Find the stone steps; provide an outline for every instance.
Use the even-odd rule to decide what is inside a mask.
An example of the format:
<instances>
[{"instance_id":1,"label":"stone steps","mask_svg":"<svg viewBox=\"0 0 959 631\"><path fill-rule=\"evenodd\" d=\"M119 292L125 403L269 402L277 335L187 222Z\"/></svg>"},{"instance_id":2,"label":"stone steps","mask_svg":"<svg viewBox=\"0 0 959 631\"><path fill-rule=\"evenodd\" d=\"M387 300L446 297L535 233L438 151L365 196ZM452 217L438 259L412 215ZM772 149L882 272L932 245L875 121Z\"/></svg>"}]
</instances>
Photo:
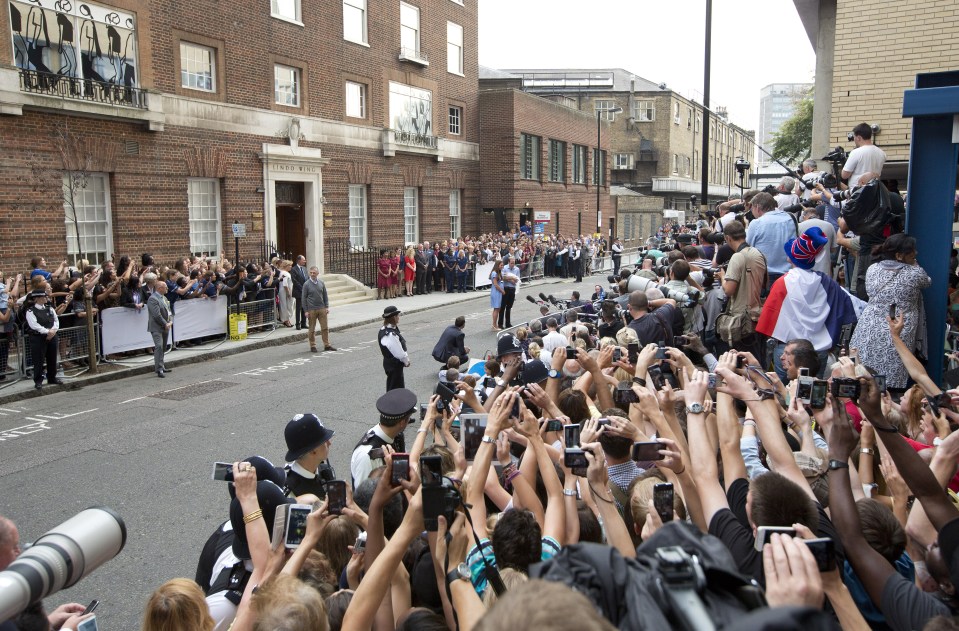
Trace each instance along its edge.
<instances>
[{"instance_id":1,"label":"stone steps","mask_svg":"<svg viewBox=\"0 0 959 631\"><path fill-rule=\"evenodd\" d=\"M357 281L345 275L339 274L330 274L321 276L326 287L331 307L368 301L375 298L375 290L366 287Z\"/></svg>"}]
</instances>

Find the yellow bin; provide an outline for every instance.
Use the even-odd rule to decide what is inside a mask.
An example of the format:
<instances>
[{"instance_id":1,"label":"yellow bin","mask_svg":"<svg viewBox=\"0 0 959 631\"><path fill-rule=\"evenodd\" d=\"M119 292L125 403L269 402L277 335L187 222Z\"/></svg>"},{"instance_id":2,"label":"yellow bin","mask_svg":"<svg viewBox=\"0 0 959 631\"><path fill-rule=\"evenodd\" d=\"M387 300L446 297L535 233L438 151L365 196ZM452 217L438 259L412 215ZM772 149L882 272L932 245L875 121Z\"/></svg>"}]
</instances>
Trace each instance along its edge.
<instances>
[{"instance_id":1,"label":"yellow bin","mask_svg":"<svg viewBox=\"0 0 959 631\"><path fill-rule=\"evenodd\" d=\"M231 341L239 341L247 339L247 313L231 313L229 316L229 331Z\"/></svg>"}]
</instances>

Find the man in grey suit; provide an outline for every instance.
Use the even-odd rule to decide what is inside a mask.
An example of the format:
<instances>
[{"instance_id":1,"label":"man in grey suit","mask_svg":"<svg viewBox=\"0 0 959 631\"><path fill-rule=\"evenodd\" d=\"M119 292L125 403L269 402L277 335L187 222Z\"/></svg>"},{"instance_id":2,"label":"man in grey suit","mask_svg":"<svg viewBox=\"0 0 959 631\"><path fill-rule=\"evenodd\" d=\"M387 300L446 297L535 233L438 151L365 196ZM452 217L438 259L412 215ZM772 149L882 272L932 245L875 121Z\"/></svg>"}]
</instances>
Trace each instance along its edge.
<instances>
[{"instance_id":1,"label":"man in grey suit","mask_svg":"<svg viewBox=\"0 0 959 631\"><path fill-rule=\"evenodd\" d=\"M159 281L154 284L154 290L147 301L148 319L148 331L151 335L154 343L154 361L156 373L159 378L165 378L165 373L170 371L164 366L164 355L169 333L172 327L172 312L166 296L168 288L165 282Z\"/></svg>"},{"instance_id":2,"label":"man in grey suit","mask_svg":"<svg viewBox=\"0 0 959 631\"><path fill-rule=\"evenodd\" d=\"M304 311L308 314L308 337L311 352L318 352L315 340L315 327L318 319L321 326L321 333L325 351L333 351L337 350L329 343L328 324L329 301L325 285L319 277L319 269L314 266L309 269L309 279L304 283L301 297Z\"/></svg>"},{"instance_id":3,"label":"man in grey suit","mask_svg":"<svg viewBox=\"0 0 959 631\"><path fill-rule=\"evenodd\" d=\"M306 265L306 259L303 255L299 255L296 259L295 264L291 271L291 275L293 286L293 295L296 300L296 311L295 315L296 323L296 329L299 330L307 326L306 318L306 314L302 304L302 289L308 277Z\"/></svg>"}]
</instances>

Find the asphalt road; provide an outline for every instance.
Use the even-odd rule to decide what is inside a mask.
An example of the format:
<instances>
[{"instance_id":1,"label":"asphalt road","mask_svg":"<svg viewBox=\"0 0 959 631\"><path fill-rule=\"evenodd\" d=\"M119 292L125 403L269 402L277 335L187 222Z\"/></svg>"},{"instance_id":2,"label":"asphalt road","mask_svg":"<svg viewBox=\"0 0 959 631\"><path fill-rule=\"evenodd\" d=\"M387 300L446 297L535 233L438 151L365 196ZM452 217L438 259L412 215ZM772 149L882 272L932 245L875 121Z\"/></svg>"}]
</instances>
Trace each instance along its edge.
<instances>
[{"instance_id":1,"label":"asphalt road","mask_svg":"<svg viewBox=\"0 0 959 631\"><path fill-rule=\"evenodd\" d=\"M0 408L0 431L29 426L34 433L0 441L0 513L18 523L22 541L27 543L87 507L101 505L115 509L127 523L128 541L122 553L73 587L45 600L48 610L63 602L101 600L97 615L103 629L139 629L144 605L153 589L175 576L193 578L200 550L210 534L228 515L229 498L225 485L211 480L212 463L261 454L280 465L286 450L282 430L295 413L312 411L336 431L331 454L339 478L348 480L350 452L363 433L376 422L375 401L386 389L381 355L376 346L377 325L366 325L331 335L340 352L312 355L306 343L282 345L176 368L164 381L152 376L138 376L27 400ZM401 317L400 326L411 352L411 367L405 370L406 385L425 399L434 387L439 366L429 355L441 331L459 315L467 315L466 342L476 358L496 348L491 326L488 294L478 294L476 299ZM565 297L576 288L588 297L599 276L580 284L562 283L536 286L530 290ZM539 313L521 288L514 310L513 325ZM369 303L376 314L387 303ZM393 301L402 309L404 300Z\"/></svg>"}]
</instances>

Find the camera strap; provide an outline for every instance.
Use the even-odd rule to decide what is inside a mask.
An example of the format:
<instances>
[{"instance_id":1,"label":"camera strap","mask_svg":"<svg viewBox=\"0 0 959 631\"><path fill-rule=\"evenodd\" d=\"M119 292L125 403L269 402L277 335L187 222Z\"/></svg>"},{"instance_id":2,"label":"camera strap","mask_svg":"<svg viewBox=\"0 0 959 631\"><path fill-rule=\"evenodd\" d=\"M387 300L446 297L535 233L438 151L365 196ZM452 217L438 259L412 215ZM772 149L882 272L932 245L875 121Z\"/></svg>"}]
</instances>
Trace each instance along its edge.
<instances>
[{"instance_id":1,"label":"camera strap","mask_svg":"<svg viewBox=\"0 0 959 631\"><path fill-rule=\"evenodd\" d=\"M465 510L465 516L470 526L470 530L485 568L487 581L497 595L499 597L506 593L506 588L496 567L490 564L485 555L479 538L475 530L475 526L469 511L470 506L463 502L461 497L461 503Z\"/></svg>"}]
</instances>

